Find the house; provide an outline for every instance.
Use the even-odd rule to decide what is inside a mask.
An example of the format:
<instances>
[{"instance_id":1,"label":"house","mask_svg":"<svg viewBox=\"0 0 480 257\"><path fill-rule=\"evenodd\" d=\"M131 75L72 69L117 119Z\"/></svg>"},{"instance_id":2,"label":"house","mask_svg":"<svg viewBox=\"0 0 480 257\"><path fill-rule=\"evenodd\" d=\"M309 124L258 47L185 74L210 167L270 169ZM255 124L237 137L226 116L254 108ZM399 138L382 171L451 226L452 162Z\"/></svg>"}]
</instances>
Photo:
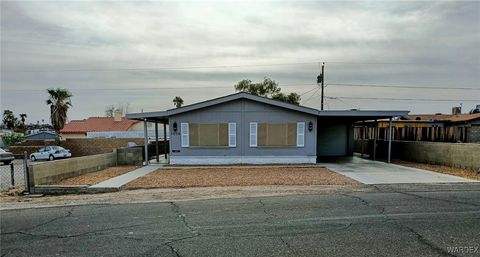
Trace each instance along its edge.
<instances>
[{"instance_id":1,"label":"house","mask_svg":"<svg viewBox=\"0 0 480 257\"><path fill-rule=\"evenodd\" d=\"M116 112L113 117L91 117L87 119L79 120L73 120L66 124L60 132L60 134L63 139L70 138L79 138L88 137L89 133L96 132L109 132L105 134L107 135L120 132L138 131L141 132L140 137L143 137L143 124L139 121L134 120L130 120L122 116L122 113Z\"/></svg>"},{"instance_id":2,"label":"house","mask_svg":"<svg viewBox=\"0 0 480 257\"><path fill-rule=\"evenodd\" d=\"M322 111L312 108L286 103L242 92L174 109L163 111L126 114L128 119L167 124L170 128L169 157L170 164L230 164L243 163L256 164L279 163L315 163L320 158L330 156L347 156L353 154L353 123L360 120L388 118L407 115L409 111L361 111L357 110L339 111Z\"/></svg>"},{"instance_id":3,"label":"house","mask_svg":"<svg viewBox=\"0 0 480 257\"><path fill-rule=\"evenodd\" d=\"M53 141L57 139L58 137L58 135L54 132L56 131L48 131L42 130L44 131L37 131L24 136L25 140L32 141L30 140L37 141L35 140L44 141Z\"/></svg>"}]
</instances>

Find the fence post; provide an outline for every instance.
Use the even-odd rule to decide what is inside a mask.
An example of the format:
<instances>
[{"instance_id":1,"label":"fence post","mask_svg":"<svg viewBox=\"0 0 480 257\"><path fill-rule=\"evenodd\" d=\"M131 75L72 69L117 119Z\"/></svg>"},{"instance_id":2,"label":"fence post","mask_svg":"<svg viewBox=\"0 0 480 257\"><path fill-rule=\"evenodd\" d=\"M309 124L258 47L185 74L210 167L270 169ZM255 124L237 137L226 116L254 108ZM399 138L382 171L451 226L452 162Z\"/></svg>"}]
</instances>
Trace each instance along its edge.
<instances>
[{"instance_id":1,"label":"fence post","mask_svg":"<svg viewBox=\"0 0 480 257\"><path fill-rule=\"evenodd\" d=\"M28 167L28 155L26 151L24 151L23 167L24 169L24 177L25 191L29 193L30 193L30 183Z\"/></svg>"},{"instance_id":2,"label":"fence post","mask_svg":"<svg viewBox=\"0 0 480 257\"><path fill-rule=\"evenodd\" d=\"M15 186L15 181L14 168L14 164L12 163L10 163L11 179L11 185L13 189Z\"/></svg>"}]
</instances>

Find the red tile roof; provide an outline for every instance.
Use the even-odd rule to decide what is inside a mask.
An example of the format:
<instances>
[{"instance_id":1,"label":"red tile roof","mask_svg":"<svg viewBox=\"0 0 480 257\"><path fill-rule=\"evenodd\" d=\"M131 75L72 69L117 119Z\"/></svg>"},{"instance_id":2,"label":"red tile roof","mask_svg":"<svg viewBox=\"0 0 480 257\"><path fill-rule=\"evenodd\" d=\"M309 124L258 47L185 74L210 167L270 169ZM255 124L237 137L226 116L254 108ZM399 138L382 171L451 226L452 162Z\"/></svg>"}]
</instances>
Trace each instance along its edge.
<instances>
[{"instance_id":1,"label":"red tile roof","mask_svg":"<svg viewBox=\"0 0 480 257\"><path fill-rule=\"evenodd\" d=\"M417 114L407 115L406 118L410 120L420 120L425 121L436 120L440 121L457 122L468 121L480 118L480 113L476 113L478 114L459 114L455 115L451 114Z\"/></svg>"},{"instance_id":2,"label":"red tile roof","mask_svg":"<svg viewBox=\"0 0 480 257\"><path fill-rule=\"evenodd\" d=\"M59 132L64 134L69 133L83 133L90 132L113 131L128 131L129 128L140 121L130 120L123 117L121 121L115 121L113 117L92 117L82 120L73 120L64 126L64 128Z\"/></svg>"}]
</instances>

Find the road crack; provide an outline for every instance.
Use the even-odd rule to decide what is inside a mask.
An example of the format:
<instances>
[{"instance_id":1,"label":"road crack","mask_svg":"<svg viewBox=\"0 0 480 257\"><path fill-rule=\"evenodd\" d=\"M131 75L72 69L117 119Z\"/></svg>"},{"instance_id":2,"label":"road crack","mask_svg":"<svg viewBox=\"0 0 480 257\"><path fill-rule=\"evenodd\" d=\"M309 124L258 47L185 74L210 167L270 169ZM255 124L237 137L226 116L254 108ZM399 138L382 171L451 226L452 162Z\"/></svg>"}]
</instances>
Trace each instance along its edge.
<instances>
[{"instance_id":1,"label":"road crack","mask_svg":"<svg viewBox=\"0 0 480 257\"><path fill-rule=\"evenodd\" d=\"M406 225L400 223L396 221L393 221L393 224L399 228L407 231L415 236L419 242L427 246L442 256L457 257L456 255L450 253L444 249L438 246L424 237L424 236L419 233L412 228Z\"/></svg>"},{"instance_id":2,"label":"road crack","mask_svg":"<svg viewBox=\"0 0 480 257\"><path fill-rule=\"evenodd\" d=\"M347 194L340 194L343 196L358 200L364 205L368 207L373 208L377 211L378 214L383 215L384 215L385 218L387 218L385 214L385 207L380 205L375 205L361 197L353 195Z\"/></svg>"},{"instance_id":3,"label":"road crack","mask_svg":"<svg viewBox=\"0 0 480 257\"><path fill-rule=\"evenodd\" d=\"M265 220L267 222L268 222L272 219L274 218L278 218L278 215L275 214L267 210L266 207L265 203L260 199L258 200L260 201L258 201L263 209L263 211L267 217Z\"/></svg>"},{"instance_id":4,"label":"road crack","mask_svg":"<svg viewBox=\"0 0 480 257\"><path fill-rule=\"evenodd\" d=\"M173 202L169 202L172 207L172 209L177 216L182 222L184 226L188 231L196 236L198 236L202 234L200 233L191 226L188 222L186 218L186 214L182 213L180 208L176 203L172 201Z\"/></svg>"},{"instance_id":5,"label":"road crack","mask_svg":"<svg viewBox=\"0 0 480 257\"><path fill-rule=\"evenodd\" d=\"M90 231L82 233L76 234L66 235L46 234L31 233L26 231L20 231L8 233L9 234L18 234L25 235L33 237L54 238L60 238L58 239L69 238L74 238L83 236L88 235L115 230L129 228L136 227L153 224L154 223L145 223L143 224L139 224L124 226L109 228L97 230Z\"/></svg>"},{"instance_id":6,"label":"road crack","mask_svg":"<svg viewBox=\"0 0 480 257\"><path fill-rule=\"evenodd\" d=\"M21 234L28 234L27 230L28 231L34 230L38 228L52 223L59 220L70 217L72 214L75 207L74 205L64 216L56 217L51 219L47 221L36 225L27 229L21 231L13 232L0 233L0 235L7 235L20 233Z\"/></svg>"}]
</instances>

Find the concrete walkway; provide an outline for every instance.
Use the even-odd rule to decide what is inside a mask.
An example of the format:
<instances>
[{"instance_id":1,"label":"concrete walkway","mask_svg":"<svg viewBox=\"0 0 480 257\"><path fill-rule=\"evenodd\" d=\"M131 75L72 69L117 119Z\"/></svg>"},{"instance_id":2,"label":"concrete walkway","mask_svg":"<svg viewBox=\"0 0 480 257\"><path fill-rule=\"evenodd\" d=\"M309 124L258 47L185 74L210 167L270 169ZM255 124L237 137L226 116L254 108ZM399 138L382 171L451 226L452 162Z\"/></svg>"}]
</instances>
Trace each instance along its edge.
<instances>
[{"instance_id":1,"label":"concrete walkway","mask_svg":"<svg viewBox=\"0 0 480 257\"><path fill-rule=\"evenodd\" d=\"M118 189L128 183L140 177L156 170L162 167L164 165L156 164L150 164L152 165L145 166L140 168L124 174L107 180L95 185L90 186L89 188L96 189Z\"/></svg>"},{"instance_id":2,"label":"concrete walkway","mask_svg":"<svg viewBox=\"0 0 480 257\"><path fill-rule=\"evenodd\" d=\"M365 184L387 184L410 183L455 183L480 182L480 181L468 179L460 177L414 168L363 159L358 157L346 157L334 162L321 163L326 167L331 170L351 178Z\"/></svg>"}]
</instances>

